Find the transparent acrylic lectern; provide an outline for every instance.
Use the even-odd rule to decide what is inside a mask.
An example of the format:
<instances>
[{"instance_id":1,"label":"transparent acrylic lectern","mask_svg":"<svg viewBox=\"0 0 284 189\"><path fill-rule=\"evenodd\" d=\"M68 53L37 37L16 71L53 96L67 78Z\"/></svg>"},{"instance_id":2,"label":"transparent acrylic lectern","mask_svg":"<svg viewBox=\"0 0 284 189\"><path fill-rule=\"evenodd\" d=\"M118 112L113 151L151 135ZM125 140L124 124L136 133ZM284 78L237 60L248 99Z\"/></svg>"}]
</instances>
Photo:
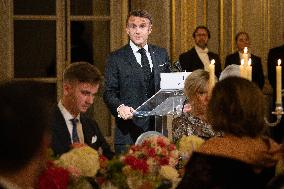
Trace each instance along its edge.
<instances>
[{"instance_id":1,"label":"transparent acrylic lectern","mask_svg":"<svg viewBox=\"0 0 284 189\"><path fill-rule=\"evenodd\" d=\"M159 132L165 136L171 135L171 130L170 132L167 126L167 115L178 115L182 113L183 106L186 99L183 92L184 82L186 78L191 72L175 72L173 73L161 73L161 85L160 83L161 88L158 92L145 102L135 110L134 116L140 117L155 116L155 131Z\"/></svg>"}]
</instances>

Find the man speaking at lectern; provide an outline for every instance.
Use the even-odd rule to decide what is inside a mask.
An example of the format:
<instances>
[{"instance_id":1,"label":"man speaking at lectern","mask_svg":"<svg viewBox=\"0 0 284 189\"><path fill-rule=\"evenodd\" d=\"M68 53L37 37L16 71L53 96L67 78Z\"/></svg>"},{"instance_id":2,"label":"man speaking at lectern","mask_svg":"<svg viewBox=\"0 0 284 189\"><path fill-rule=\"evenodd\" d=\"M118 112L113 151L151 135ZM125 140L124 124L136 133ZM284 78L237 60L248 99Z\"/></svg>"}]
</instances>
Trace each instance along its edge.
<instances>
[{"instance_id":1,"label":"man speaking at lectern","mask_svg":"<svg viewBox=\"0 0 284 189\"><path fill-rule=\"evenodd\" d=\"M150 14L144 10L136 10L138 11L133 11L128 15L126 23L126 31L130 39L129 43L121 48L111 53L107 60L107 63L105 73L105 82L104 100L116 120L115 137L114 145L116 154L119 154L126 151L128 146L134 143L140 134L146 131L153 130L154 125L150 123L149 119L140 119L133 117L134 110L153 95L160 89L160 73L165 72L170 72L170 65L168 55L166 49L151 45L147 43L148 38L152 30L152 19Z\"/></svg>"}]
</instances>

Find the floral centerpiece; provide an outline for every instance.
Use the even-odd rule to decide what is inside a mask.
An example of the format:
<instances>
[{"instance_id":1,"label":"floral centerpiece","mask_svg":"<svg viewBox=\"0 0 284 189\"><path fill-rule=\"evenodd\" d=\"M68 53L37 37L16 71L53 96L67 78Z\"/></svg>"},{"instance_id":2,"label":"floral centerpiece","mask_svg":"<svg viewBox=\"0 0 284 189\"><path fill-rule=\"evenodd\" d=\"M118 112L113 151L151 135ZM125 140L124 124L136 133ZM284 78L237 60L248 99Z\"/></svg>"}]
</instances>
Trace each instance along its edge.
<instances>
[{"instance_id":1,"label":"floral centerpiece","mask_svg":"<svg viewBox=\"0 0 284 189\"><path fill-rule=\"evenodd\" d=\"M188 136L184 135L183 134L182 138L177 141L177 147L179 151L180 155L179 168L181 169L180 174L183 175L183 168L188 161L191 156L193 152L194 151L199 148L202 144L202 143L206 142L201 138L193 135Z\"/></svg>"},{"instance_id":2,"label":"floral centerpiece","mask_svg":"<svg viewBox=\"0 0 284 189\"><path fill-rule=\"evenodd\" d=\"M39 189L84 189L93 188L92 183L95 179L96 174L100 167L99 155L96 150L92 149L91 147L85 146L74 147L71 151L61 155L58 159L52 162L49 162L47 168L40 177L39 182Z\"/></svg>"},{"instance_id":3,"label":"floral centerpiece","mask_svg":"<svg viewBox=\"0 0 284 189\"><path fill-rule=\"evenodd\" d=\"M106 175L111 175L111 180L109 176L104 178L108 178L106 183L111 183L120 189L133 188L137 189L142 188L157 188L163 184L167 184L170 186L167 188L174 187L178 183L179 179L179 175L175 167L177 165L179 157L179 153L174 144L170 142L168 138L161 136L153 136L146 139L140 144L131 146L128 152L124 155L111 161L107 168Z\"/></svg>"},{"instance_id":4,"label":"floral centerpiece","mask_svg":"<svg viewBox=\"0 0 284 189\"><path fill-rule=\"evenodd\" d=\"M183 154L187 156L190 156L194 150L198 149L201 144L204 143L204 140L201 138L193 135L189 136L187 136L183 135L182 137L177 143L178 150Z\"/></svg>"}]
</instances>

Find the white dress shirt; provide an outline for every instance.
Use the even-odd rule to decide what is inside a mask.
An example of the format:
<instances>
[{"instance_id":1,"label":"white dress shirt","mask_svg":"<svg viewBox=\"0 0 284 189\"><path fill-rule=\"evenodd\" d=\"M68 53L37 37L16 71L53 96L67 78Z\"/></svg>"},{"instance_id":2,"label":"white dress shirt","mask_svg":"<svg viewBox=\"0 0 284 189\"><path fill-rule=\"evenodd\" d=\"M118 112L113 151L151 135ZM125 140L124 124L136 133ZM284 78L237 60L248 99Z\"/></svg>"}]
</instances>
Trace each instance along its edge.
<instances>
[{"instance_id":1,"label":"white dress shirt","mask_svg":"<svg viewBox=\"0 0 284 189\"><path fill-rule=\"evenodd\" d=\"M208 48L202 49L196 45L195 44L195 49L204 66L204 70L209 71L209 68L210 62L208 54Z\"/></svg>"},{"instance_id":2,"label":"white dress shirt","mask_svg":"<svg viewBox=\"0 0 284 189\"><path fill-rule=\"evenodd\" d=\"M59 101L58 106L64 118L70 135L71 141L73 143L72 137L72 133L73 125L71 121L70 120L75 118L70 114L70 113L63 105L61 101ZM80 121L80 114L77 115L79 116L75 117L78 119L77 126L77 131L80 143L84 143L84 137L82 127L82 125Z\"/></svg>"},{"instance_id":3,"label":"white dress shirt","mask_svg":"<svg viewBox=\"0 0 284 189\"><path fill-rule=\"evenodd\" d=\"M137 61L140 65L142 68L141 59L141 54L137 51L141 48L137 46L130 40L130 46ZM153 65L149 50L148 45L147 43L143 48L146 50L146 53L150 66L152 72Z\"/></svg>"}]
</instances>

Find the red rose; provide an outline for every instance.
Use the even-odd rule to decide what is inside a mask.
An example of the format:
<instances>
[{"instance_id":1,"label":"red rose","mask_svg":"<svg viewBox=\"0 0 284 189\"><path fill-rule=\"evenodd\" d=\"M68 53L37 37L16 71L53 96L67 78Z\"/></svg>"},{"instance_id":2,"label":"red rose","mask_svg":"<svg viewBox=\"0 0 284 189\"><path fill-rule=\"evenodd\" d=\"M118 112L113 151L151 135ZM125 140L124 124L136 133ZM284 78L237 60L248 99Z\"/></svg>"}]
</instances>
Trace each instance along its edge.
<instances>
[{"instance_id":1,"label":"red rose","mask_svg":"<svg viewBox=\"0 0 284 189\"><path fill-rule=\"evenodd\" d=\"M162 137L158 137L157 139L157 143L161 148L162 146L162 148L166 146L166 144Z\"/></svg>"},{"instance_id":2,"label":"red rose","mask_svg":"<svg viewBox=\"0 0 284 189\"><path fill-rule=\"evenodd\" d=\"M54 166L55 165L50 162L49 161L47 168L42 174L39 178L39 189L67 189L68 187L69 176L69 172L66 169Z\"/></svg>"},{"instance_id":3,"label":"red rose","mask_svg":"<svg viewBox=\"0 0 284 189\"><path fill-rule=\"evenodd\" d=\"M150 148L147 150L147 154L151 157L154 157L156 155L156 151L155 148Z\"/></svg>"},{"instance_id":4,"label":"red rose","mask_svg":"<svg viewBox=\"0 0 284 189\"><path fill-rule=\"evenodd\" d=\"M164 157L159 160L159 164L162 166L163 165L168 165L169 163L169 158L165 157Z\"/></svg>"},{"instance_id":5,"label":"red rose","mask_svg":"<svg viewBox=\"0 0 284 189\"><path fill-rule=\"evenodd\" d=\"M131 167L132 169L136 170L140 170L144 173L147 173L148 171L148 165L146 161L141 159L137 159L136 157L129 155L131 156L126 156L124 160L124 164L125 163Z\"/></svg>"}]
</instances>

